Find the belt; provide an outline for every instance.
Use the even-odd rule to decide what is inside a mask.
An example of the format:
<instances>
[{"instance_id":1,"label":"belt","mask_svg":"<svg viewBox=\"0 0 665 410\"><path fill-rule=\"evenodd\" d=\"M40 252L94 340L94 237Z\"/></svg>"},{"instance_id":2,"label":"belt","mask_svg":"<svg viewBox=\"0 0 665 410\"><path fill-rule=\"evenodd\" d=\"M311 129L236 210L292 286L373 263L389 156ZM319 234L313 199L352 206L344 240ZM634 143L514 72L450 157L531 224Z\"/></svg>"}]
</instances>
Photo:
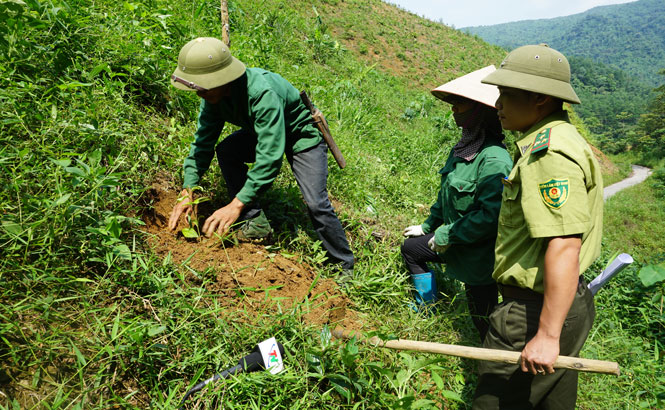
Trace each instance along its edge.
<instances>
[{"instance_id":1,"label":"belt","mask_svg":"<svg viewBox=\"0 0 665 410\"><path fill-rule=\"evenodd\" d=\"M524 301L528 301L543 302L543 295L530 289L513 286L508 285L498 284L498 287L504 299L511 299Z\"/></svg>"}]
</instances>

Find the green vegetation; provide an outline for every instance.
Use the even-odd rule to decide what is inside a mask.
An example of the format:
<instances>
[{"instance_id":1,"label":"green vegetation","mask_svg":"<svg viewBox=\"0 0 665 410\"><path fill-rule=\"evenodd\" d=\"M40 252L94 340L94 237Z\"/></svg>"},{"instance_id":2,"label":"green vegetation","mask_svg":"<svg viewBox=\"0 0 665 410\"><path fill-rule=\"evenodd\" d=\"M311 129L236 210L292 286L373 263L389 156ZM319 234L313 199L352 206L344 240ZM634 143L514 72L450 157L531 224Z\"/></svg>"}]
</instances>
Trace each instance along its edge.
<instances>
[{"instance_id":1,"label":"green vegetation","mask_svg":"<svg viewBox=\"0 0 665 410\"><path fill-rule=\"evenodd\" d=\"M653 176L644 183L620 192L608 200L605 205L603 252L594 269L599 270L603 268L602 261L609 260L611 252L628 252L636 261L623 271L596 295L596 318L592 332L593 336L586 344L584 350L590 355L613 351L622 367L623 387L610 387L597 380L589 380L585 388L592 392L596 405L588 408L599 408L597 403L603 403L601 408L661 408L665 402L665 391L662 387L665 380L662 369L664 361L662 342L665 338L665 312L663 308L663 283L652 283L647 286L641 278L643 267L662 263L665 259L665 226L662 221L665 216L665 199L654 181L663 180ZM633 390L636 395L622 400L612 395L611 390L616 389ZM646 398L649 390L654 392L656 400ZM636 380L650 381L646 385Z\"/></svg>"},{"instance_id":2,"label":"green vegetation","mask_svg":"<svg viewBox=\"0 0 665 410\"><path fill-rule=\"evenodd\" d=\"M638 163L640 159L635 152L626 152L610 156L611 162L614 166L612 170L604 170L603 179L604 186L606 187L629 177L632 171L631 165Z\"/></svg>"},{"instance_id":3,"label":"green vegetation","mask_svg":"<svg viewBox=\"0 0 665 410\"><path fill-rule=\"evenodd\" d=\"M636 138L636 126L641 114L646 111L646 106L651 94L651 89L637 82L626 75L623 71L601 64L596 63L588 58L573 57L569 58L572 74L571 83L583 103L575 107L575 111L583 118L586 125L592 133L594 140L605 153L617 153L625 151Z\"/></svg>"},{"instance_id":4,"label":"green vegetation","mask_svg":"<svg viewBox=\"0 0 665 410\"><path fill-rule=\"evenodd\" d=\"M597 7L580 14L550 19L524 21L490 26L470 27L464 30L481 37L487 41L511 49L526 44L547 43L569 57L572 74L572 83L583 103L575 108L591 131L598 146L606 153L619 153L633 148L648 153L647 157L654 158L653 147L658 145L657 138L645 141L642 136L651 134L658 129L649 118L641 119L654 96L653 88L663 84L663 77L658 75L665 60L665 31L661 29L665 23L665 11L661 0L640 0L631 3ZM662 150L657 150L656 156L662 157ZM645 157L644 164L650 160Z\"/></svg>"},{"instance_id":5,"label":"green vegetation","mask_svg":"<svg viewBox=\"0 0 665 410\"><path fill-rule=\"evenodd\" d=\"M147 188L166 171L177 189L182 161L193 134L198 103L195 95L170 88L168 81L180 47L195 36L220 35L219 2L148 1L144 2L10 0L0 4L0 157L0 408L96 409L117 408L175 408L189 386L236 363L255 343L274 335L285 345L287 371L277 376L256 372L218 383L195 398L203 408L467 408L474 389L475 363L455 358L396 352L331 340L328 332L303 320L303 312L312 301L258 315L224 308L207 288L216 275L155 256L138 215L148 204ZM246 64L276 71L304 90L324 112L349 165L341 172L331 159L329 187L358 259L355 279L347 291L367 327L398 337L477 346L459 284L443 279L439 314L420 317L408 308L409 290L398 249L402 227L422 221L437 190L438 170L458 135L447 107L431 97L428 89L463 73L500 61L504 52L481 41L374 0L322 1L279 0L271 1L230 1L232 50ZM611 199L603 255L594 268L597 272L615 251L630 251L638 262L599 294L597 323L583 352L584 357L620 361L623 376L581 375L579 408L662 408L664 320L656 289L643 287L634 274L642 264L662 261L662 200L653 194L651 185L646 184ZM314 266L323 278L331 273L321 265L320 245L314 242L290 173L285 169L269 194L280 224L276 248ZM229 199L215 189L222 183L218 170L212 170L203 182L214 203ZM305 226L305 232L293 232L293 225Z\"/></svg>"},{"instance_id":6,"label":"green vegetation","mask_svg":"<svg viewBox=\"0 0 665 410\"><path fill-rule=\"evenodd\" d=\"M650 102L648 108L647 113L640 118L639 124L639 128L641 135L636 142L640 151L644 153L645 159L650 163L661 161L662 166L662 159L665 158L665 84L654 90L656 95ZM665 69L660 74L665 78Z\"/></svg>"},{"instance_id":7,"label":"green vegetation","mask_svg":"<svg viewBox=\"0 0 665 410\"><path fill-rule=\"evenodd\" d=\"M630 3L596 7L585 12L573 15L548 19L532 20L486 26L470 27L462 29L481 37L490 43L495 44L511 49L526 44L547 43L568 56L583 56L623 71L633 78L652 87L663 83L656 75L665 60L665 31L661 30L665 22L665 11L661 0L639 0Z\"/></svg>"}]
</instances>

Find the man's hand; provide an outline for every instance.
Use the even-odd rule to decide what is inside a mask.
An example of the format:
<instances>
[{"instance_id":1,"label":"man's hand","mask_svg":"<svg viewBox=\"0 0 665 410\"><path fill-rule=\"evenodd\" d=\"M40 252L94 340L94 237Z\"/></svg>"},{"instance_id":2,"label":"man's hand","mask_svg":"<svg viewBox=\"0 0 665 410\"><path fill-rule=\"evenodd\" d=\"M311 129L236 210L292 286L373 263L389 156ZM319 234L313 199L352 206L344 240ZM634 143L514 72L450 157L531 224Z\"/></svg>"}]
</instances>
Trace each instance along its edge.
<instances>
[{"instance_id":1,"label":"man's hand","mask_svg":"<svg viewBox=\"0 0 665 410\"><path fill-rule=\"evenodd\" d=\"M436 236L432 236L432 238L428 241L428 245L430 249L434 252L441 253L445 252L450 245L440 245L436 244L435 237Z\"/></svg>"},{"instance_id":2,"label":"man's hand","mask_svg":"<svg viewBox=\"0 0 665 410\"><path fill-rule=\"evenodd\" d=\"M559 354L559 338L550 337L539 333L527 343L521 354L520 360L522 371L541 375L554 373L554 369L553 365Z\"/></svg>"},{"instance_id":3,"label":"man's hand","mask_svg":"<svg viewBox=\"0 0 665 410\"><path fill-rule=\"evenodd\" d=\"M421 225L414 225L408 227L404 229L403 234L403 236L408 237L417 237L422 236L425 234Z\"/></svg>"},{"instance_id":4,"label":"man's hand","mask_svg":"<svg viewBox=\"0 0 665 410\"><path fill-rule=\"evenodd\" d=\"M179 195L177 204L174 207L170 216L169 220L168 229L173 230L177 227L179 219L182 214L189 215L192 211L192 206L191 204L193 200L192 190L189 188L185 188L187 189L183 189Z\"/></svg>"},{"instance_id":5,"label":"man's hand","mask_svg":"<svg viewBox=\"0 0 665 410\"><path fill-rule=\"evenodd\" d=\"M223 235L239 217L245 205L235 197L229 204L217 210L208 218L206 220L201 231L209 238L216 231L219 235Z\"/></svg>"}]
</instances>

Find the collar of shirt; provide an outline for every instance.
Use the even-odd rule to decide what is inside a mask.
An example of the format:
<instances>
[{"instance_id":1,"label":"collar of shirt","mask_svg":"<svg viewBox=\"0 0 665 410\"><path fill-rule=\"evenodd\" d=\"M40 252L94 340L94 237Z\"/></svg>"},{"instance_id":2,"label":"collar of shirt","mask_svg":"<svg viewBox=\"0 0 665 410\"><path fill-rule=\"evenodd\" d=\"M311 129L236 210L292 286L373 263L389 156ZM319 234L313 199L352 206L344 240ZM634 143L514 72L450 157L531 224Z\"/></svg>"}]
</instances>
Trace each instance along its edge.
<instances>
[{"instance_id":1,"label":"collar of shirt","mask_svg":"<svg viewBox=\"0 0 665 410\"><path fill-rule=\"evenodd\" d=\"M544 126L554 121L562 121L569 122L568 112L564 110L560 110L551 114L534 125L522 135L523 137L515 142L520 156L524 156L530 150L537 135L542 131Z\"/></svg>"}]
</instances>

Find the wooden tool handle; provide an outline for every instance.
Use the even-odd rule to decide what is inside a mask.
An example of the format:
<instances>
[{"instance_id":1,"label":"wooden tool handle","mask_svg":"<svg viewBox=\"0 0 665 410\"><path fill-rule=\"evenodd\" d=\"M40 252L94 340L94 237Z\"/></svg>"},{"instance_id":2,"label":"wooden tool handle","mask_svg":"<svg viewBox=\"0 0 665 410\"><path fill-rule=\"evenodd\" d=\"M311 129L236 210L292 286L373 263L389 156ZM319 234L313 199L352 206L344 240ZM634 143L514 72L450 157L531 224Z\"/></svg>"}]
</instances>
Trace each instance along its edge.
<instances>
[{"instance_id":1,"label":"wooden tool handle","mask_svg":"<svg viewBox=\"0 0 665 410\"><path fill-rule=\"evenodd\" d=\"M520 359L520 352L445 344L400 339L384 341L377 337L365 339L357 332L337 328L332 331L332 335L337 338L347 339L355 337L360 341L376 346L399 350L406 350L449 355L466 358L511 364L518 364ZM620 375L619 363L613 362L565 356L559 356L555 362L553 367L596 373Z\"/></svg>"},{"instance_id":2,"label":"wooden tool handle","mask_svg":"<svg viewBox=\"0 0 665 410\"><path fill-rule=\"evenodd\" d=\"M310 112L312 114L314 113L315 109L313 105L313 104L304 90L300 92L300 96L302 101Z\"/></svg>"},{"instance_id":3,"label":"wooden tool handle","mask_svg":"<svg viewBox=\"0 0 665 410\"><path fill-rule=\"evenodd\" d=\"M311 113L315 125L321 133L339 167L342 169L346 166L346 162L340 150L332 137L326 120L321 111L315 108L305 91L301 91L300 94L301 100Z\"/></svg>"}]
</instances>

